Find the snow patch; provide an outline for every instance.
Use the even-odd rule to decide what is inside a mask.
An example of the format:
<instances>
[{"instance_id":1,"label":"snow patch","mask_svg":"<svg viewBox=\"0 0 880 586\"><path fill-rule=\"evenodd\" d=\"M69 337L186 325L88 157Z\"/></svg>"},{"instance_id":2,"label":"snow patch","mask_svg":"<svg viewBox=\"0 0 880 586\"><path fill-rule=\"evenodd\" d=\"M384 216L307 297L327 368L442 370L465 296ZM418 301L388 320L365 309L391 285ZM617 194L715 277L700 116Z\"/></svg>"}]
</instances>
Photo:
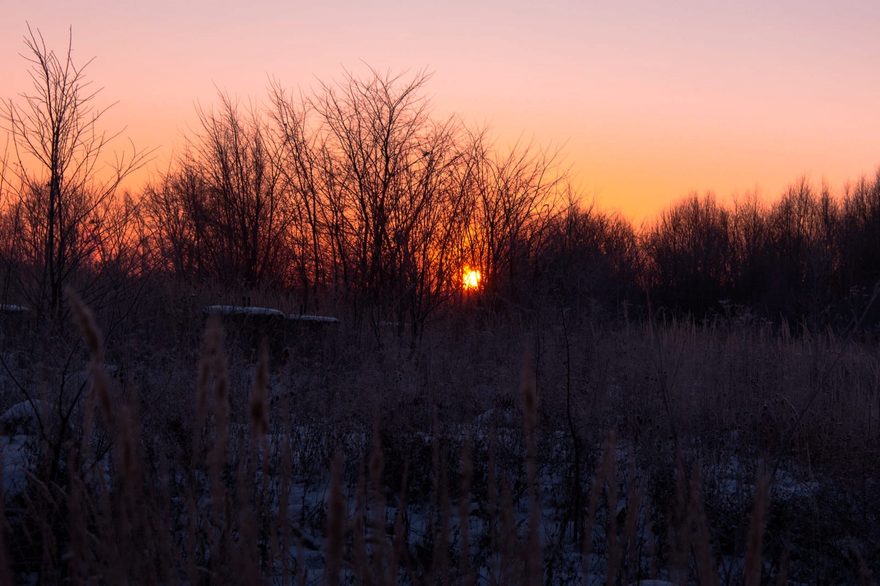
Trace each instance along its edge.
<instances>
[{"instance_id":1,"label":"snow patch","mask_svg":"<svg viewBox=\"0 0 880 586\"><path fill-rule=\"evenodd\" d=\"M231 316L235 315L250 316L267 316L284 318L285 314L278 309L261 307L251 307L228 305L210 305L203 308L204 315L218 315Z\"/></svg>"},{"instance_id":2,"label":"snow patch","mask_svg":"<svg viewBox=\"0 0 880 586\"><path fill-rule=\"evenodd\" d=\"M328 316L314 315L299 315L291 314L286 318L292 321L310 322L317 323L339 323L339 319L335 317Z\"/></svg>"},{"instance_id":3,"label":"snow patch","mask_svg":"<svg viewBox=\"0 0 880 586\"><path fill-rule=\"evenodd\" d=\"M32 466L32 454L31 443L33 438L28 435L13 435L11 436L0 436L0 459L2 459L2 470L3 480L2 487L4 499L14 498L22 493L26 487L28 474Z\"/></svg>"},{"instance_id":4,"label":"snow patch","mask_svg":"<svg viewBox=\"0 0 880 586\"><path fill-rule=\"evenodd\" d=\"M41 401L37 400L35 401L23 401L15 404L8 408L0 417L0 429L6 435L29 434L38 434L40 417L40 410L45 414L48 410L48 405Z\"/></svg>"}]
</instances>

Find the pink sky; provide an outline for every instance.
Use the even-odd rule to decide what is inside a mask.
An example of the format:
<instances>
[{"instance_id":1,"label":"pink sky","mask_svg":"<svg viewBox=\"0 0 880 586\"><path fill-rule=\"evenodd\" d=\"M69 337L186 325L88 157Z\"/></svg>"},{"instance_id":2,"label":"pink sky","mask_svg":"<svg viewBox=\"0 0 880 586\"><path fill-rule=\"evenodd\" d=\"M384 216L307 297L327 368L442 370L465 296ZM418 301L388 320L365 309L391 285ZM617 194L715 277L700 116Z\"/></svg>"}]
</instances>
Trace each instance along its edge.
<instances>
[{"instance_id":1,"label":"pink sky","mask_svg":"<svg viewBox=\"0 0 880 586\"><path fill-rule=\"evenodd\" d=\"M73 29L75 53L79 61L97 57L87 72L103 88L102 103L118 102L106 120L109 130L123 127L138 146L158 148L148 172L159 173L195 123L195 104L212 105L218 87L245 100L262 100L270 75L288 87L309 90L317 81L339 79L344 67L358 73L366 62L378 70L434 72L427 90L438 116L455 112L472 125L489 125L500 146L519 140L559 148L575 185L600 205L642 221L689 192L711 190L724 197L756 190L769 199L801 175L836 187L863 174L874 175L880 160L880 1L825 1L670 2L498 1L308 3L255 0L230 2L101 0L88 2L7 0L0 26L0 96L6 99L27 88L26 64L20 56L27 22L41 30L50 46L63 49L69 25Z\"/></svg>"}]
</instances>

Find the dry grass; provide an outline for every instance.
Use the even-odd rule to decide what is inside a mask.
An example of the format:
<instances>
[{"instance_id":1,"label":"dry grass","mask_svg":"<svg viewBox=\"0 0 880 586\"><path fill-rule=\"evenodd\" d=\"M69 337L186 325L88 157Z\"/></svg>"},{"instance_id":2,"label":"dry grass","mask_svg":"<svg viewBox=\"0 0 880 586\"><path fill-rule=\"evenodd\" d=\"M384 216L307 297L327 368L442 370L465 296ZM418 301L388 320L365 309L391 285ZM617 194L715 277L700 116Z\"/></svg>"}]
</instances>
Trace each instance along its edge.
<instances>
[{"instance_id":1,"label":"dry grass","mask_svg":"<svg viewBox=\"0 0 880 586\"><path fill-rule=\"evenodd\" d=\"M781 335L760 324L653 324L649 327L609 327L589 322L564 324L541 314L521 322L477 315L463 327L435 326L416 351L391 337L378 349L357 340L357 332L319 360L305 356L273 368L265 346L253 365L225 339L219 322L207 323L195 378L184 358L159 365L129 355L126 369L150 374L125 383L108 375L105 362L120 355L105 347L94 315L72 296L71 305L87 349L90 384L63 445L62 474L51 475L51 438L39 438L26 490L1 507L0 571L21 581L135 583L463 583L467 584L624 583L655 577L680 583L871 582L879 552L877 458L880 361L874 349L826 334ZM51 381L51 367L22 373L21 381ZM575 487L588 496L572 515ZM46 383L40 399L53 404L52 388ZM574 439L586 446L576 467Z\"/></svg>"}]
</instances>

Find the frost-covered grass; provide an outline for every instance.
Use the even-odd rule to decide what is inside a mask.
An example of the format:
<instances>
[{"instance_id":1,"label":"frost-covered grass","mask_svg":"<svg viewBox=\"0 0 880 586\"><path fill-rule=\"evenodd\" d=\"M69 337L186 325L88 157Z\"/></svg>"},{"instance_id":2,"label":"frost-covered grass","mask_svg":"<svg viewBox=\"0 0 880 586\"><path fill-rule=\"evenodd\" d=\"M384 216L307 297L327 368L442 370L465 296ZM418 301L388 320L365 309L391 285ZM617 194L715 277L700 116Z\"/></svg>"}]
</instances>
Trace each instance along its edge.
<instances>
[{"instance_id":1,"label":"frost-covered grass","mask_svg":"<svg viewBox=\"0 0 880 586\"><path fill-rule=\"evenodd\" d=\"M540 312L515 320L474 312L438 319L415 344L393 332L363 332L342 322L309 341L313 348L253 360L249 340L238 344L210 322L198 351L181 346L196 334L138 345L138 330L103 345L88 310L75 306L91 350L61 352L62 342L47 340L39 356L7 346L0 378L5 524L4 564L23 582L266 582L479 583L627 583L646 579L722 583L790 580L795 583L868 582L880 569L880 500L878 444L880 361L875 346L806 332L794 337L759 324L723 323L605 324Z\"/></svg>"}]
</instances>

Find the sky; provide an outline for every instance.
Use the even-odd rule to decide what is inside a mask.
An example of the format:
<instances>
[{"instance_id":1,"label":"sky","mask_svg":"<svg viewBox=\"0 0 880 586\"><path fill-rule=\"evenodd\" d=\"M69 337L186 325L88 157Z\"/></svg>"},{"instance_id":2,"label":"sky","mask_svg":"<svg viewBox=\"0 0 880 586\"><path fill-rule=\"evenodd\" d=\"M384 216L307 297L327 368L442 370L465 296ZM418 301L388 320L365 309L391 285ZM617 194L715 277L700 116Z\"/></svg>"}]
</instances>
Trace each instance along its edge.
<instances>
[{"instance_id":1,"label":"sky","mask_svg":"<svg viewBox=\"0 0 880 586\"><path fill-rule=\"evenodd\" d=\"M874 0L800 1L623 0L615 2L495 0L315 2L254 0L242 1L0 0L0 97L7 99L28 88L27 64L21 57L27 22L40 30L50 46L63 51L72 28L75 60L81 63L94 57L87 74L101 90L99 104L116 103L103 122L109 130L121 129L138 147L155 149L153 161L135 178L142 183L162 172L196 126L196 107L215 104L218 88L245 102L263 100L270 79L307 94L321 81L339 80L345 71L432 72L426 91L437 117L456 113L469 125L489 128L498 148L529 143L556 151L573 184L586 199L642 223L689 193L713 191L722 199L754 192L771 201L800 176L836 188L863 175L873 176L880 164L880 2Z\"/></svg>"}]
</instances>

